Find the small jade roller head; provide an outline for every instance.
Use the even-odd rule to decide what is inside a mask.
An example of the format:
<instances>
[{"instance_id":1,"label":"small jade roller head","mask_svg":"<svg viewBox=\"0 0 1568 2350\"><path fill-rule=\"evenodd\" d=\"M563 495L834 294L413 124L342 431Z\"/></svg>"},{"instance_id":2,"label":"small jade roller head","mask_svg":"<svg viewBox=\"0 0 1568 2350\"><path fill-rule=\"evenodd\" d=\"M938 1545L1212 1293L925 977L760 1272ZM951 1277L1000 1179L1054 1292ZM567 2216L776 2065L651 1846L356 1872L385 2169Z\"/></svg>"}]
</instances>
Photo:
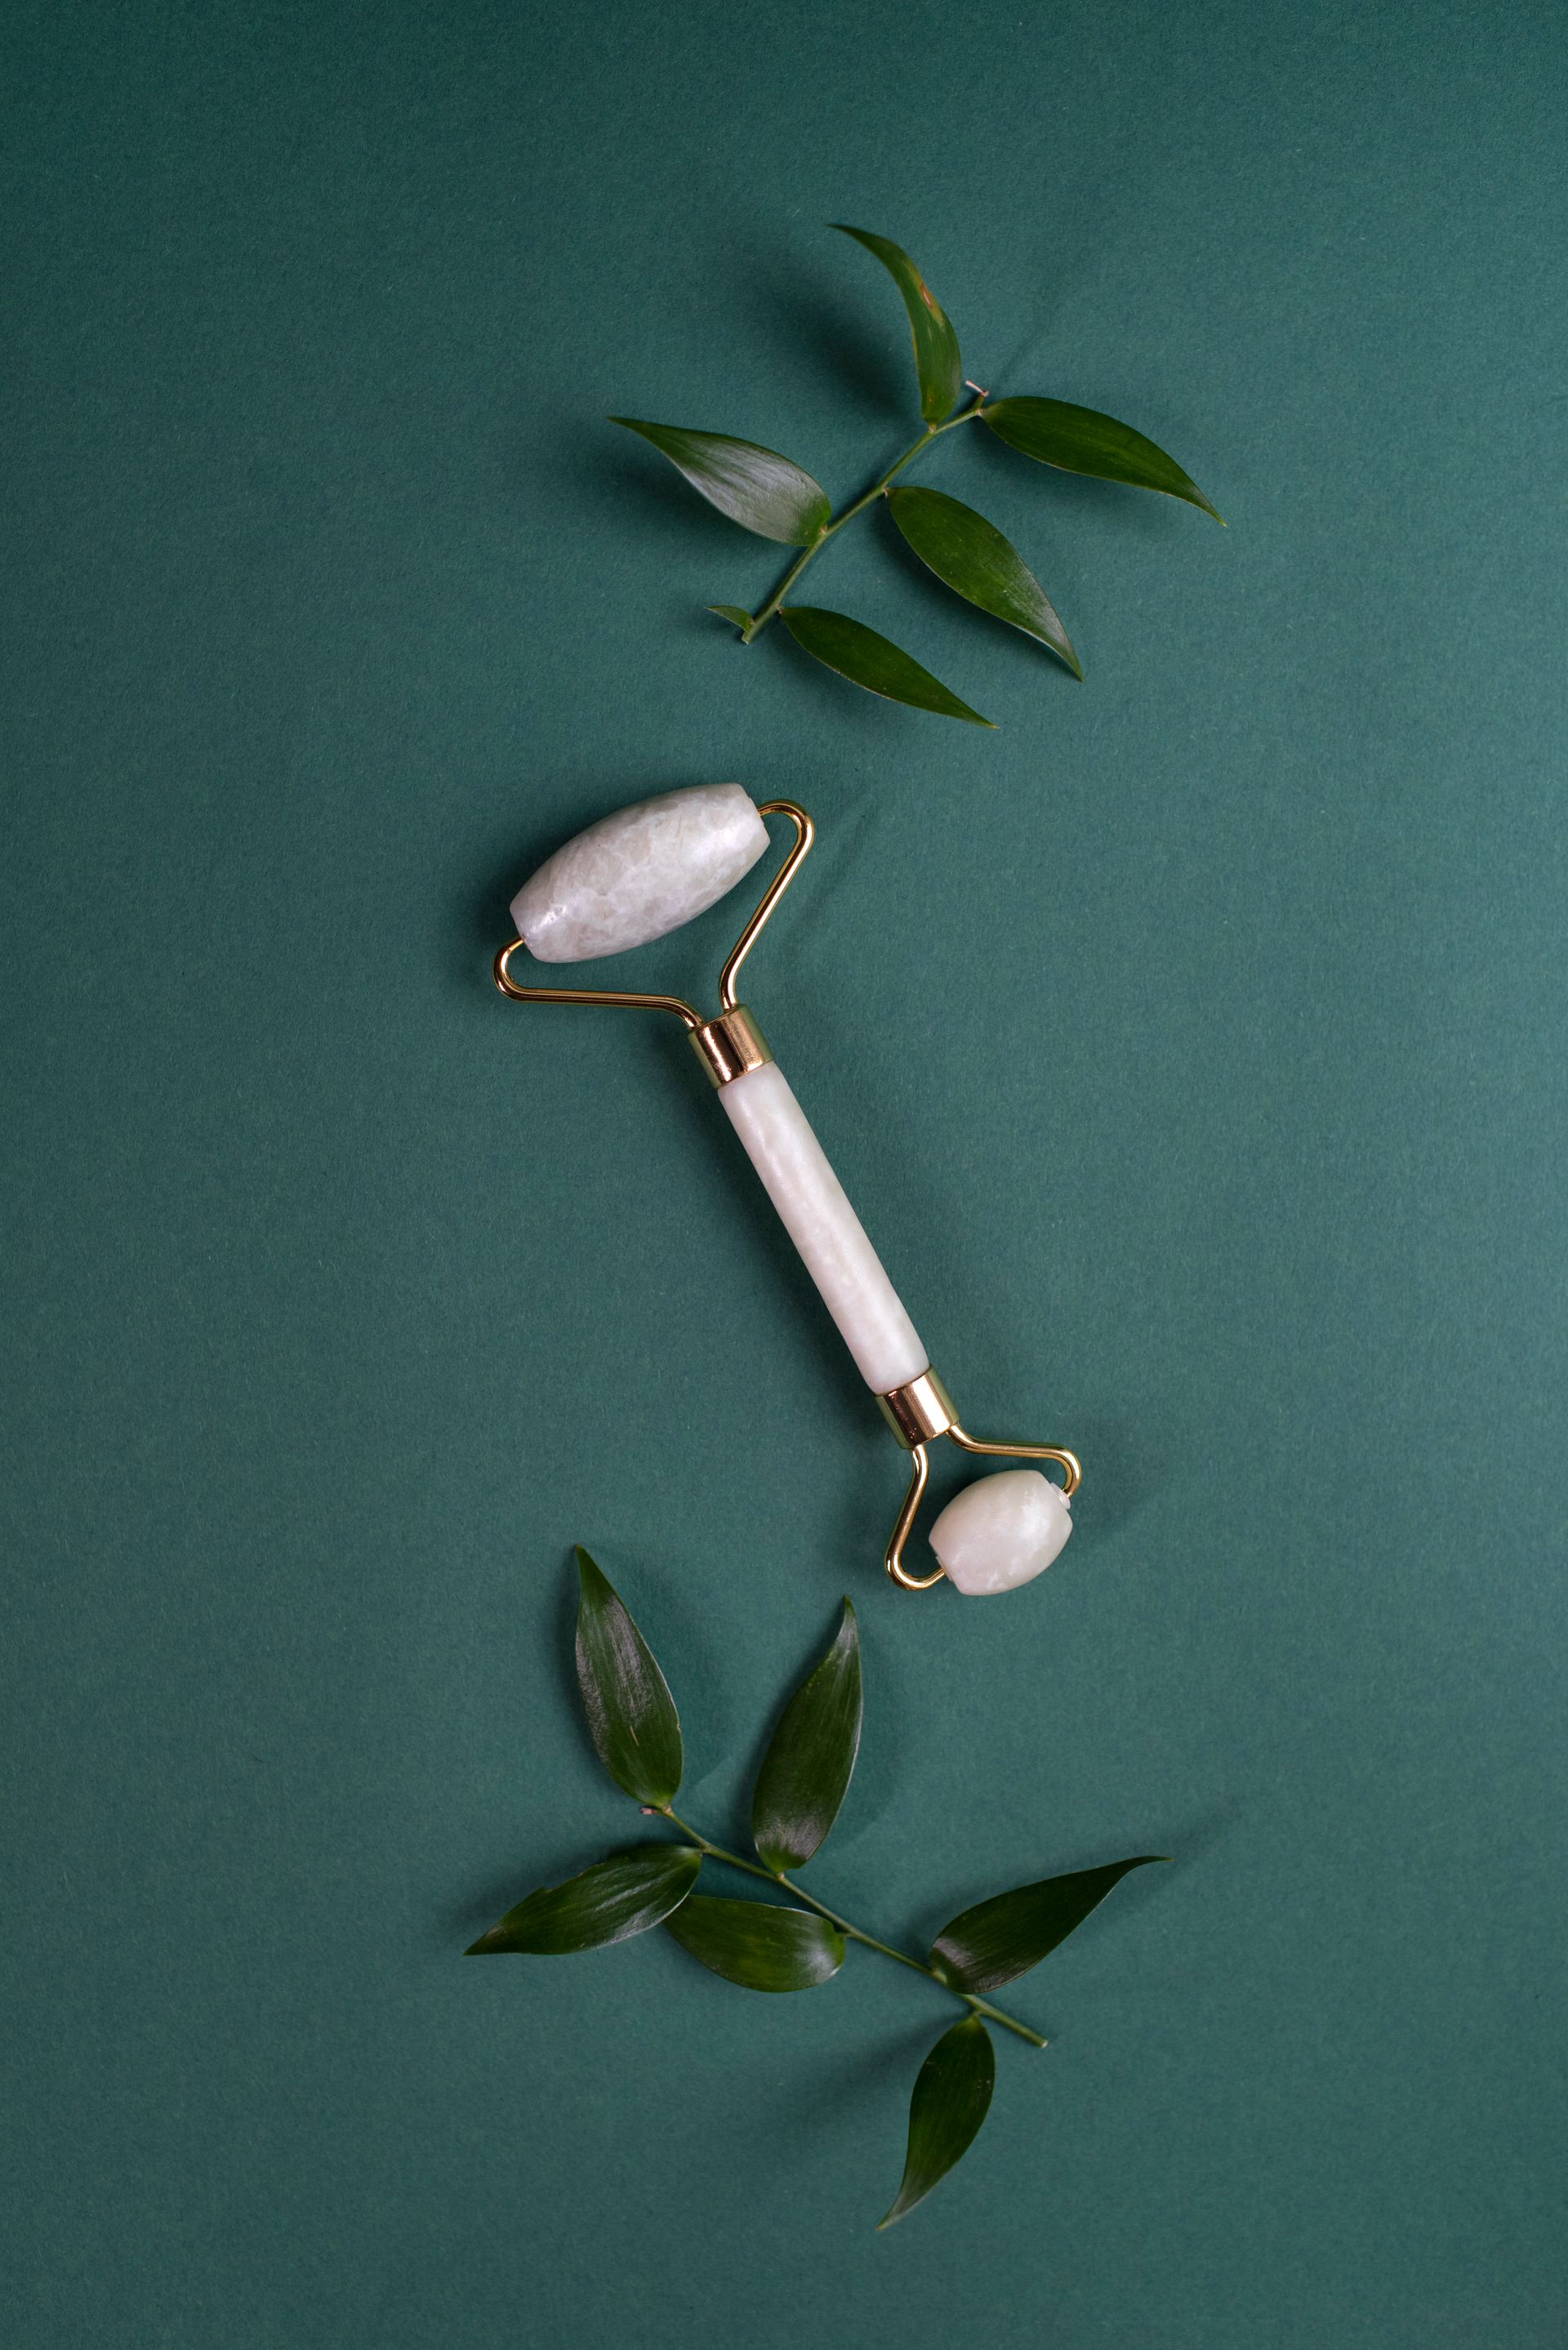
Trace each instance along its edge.
<instances>
[{"instance_id":1,"label":"small jade roller head","mask_svg":"<svg viewBox=\"0 0 1568 2350\"><path fill-rule=\"evenodd\" d=\"M735 1001L736 973L813 842L812 820L791 801L753 802L738 784L690 786L642 801L604 817L559 847L518 891L510 907L517 935L495 958L495 983L512 1000L641 1007L674 1013L684 1024L729 1118L890 1428L911 1459L909 1487L884 1557L888 1575L904 1589L924 1589L944 1578L970 1596L998 1594L1034 1578L1058 1555L1073 1529L1069 1503L1081 1476L1075 1456L1055 1447L984 1442L968 1434L872 1244L750 1012ZM786 816L795 841L740 936L719 977L720 1013L710 1020L677 996L518 983L510 970L521 949L541 963L569 963L618 953L660 939L709 909L749 874L770 845L765 817ZM1064 1471L1059 1485L1033 1468L993 1473L964 1490L938 1515L929 1534L937 1571L920 1579L906 1571L902 1555L927 1487L929 1442L943 1435L970 1453L1051 1461Z\"/></svg>"},{"instance_id":2,"label":"small jade roller head","mask_svg":"<svg viewBox=\"0 0 1568 2350\"><path fill-rule=\"evenodd\" d=\"M934 1521L928 1539L949 1580L966 1596L988 1596L1021 1586L1044 1570L1061 1552L1072 1531L1070 1503L1062 1487L1033 1469L998 1471L969 1484L950 1502Z\"/></svg>"}]
</instances>

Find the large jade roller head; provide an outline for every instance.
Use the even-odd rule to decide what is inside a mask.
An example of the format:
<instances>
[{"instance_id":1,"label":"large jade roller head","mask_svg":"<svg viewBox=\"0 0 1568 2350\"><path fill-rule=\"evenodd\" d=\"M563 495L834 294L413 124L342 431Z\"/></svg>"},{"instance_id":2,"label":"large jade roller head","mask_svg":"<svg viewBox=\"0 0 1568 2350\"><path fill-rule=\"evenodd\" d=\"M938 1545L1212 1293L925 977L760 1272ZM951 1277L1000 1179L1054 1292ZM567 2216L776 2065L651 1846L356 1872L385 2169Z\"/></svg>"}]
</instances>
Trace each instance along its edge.
<instances>
[{"instance_id":1,"label":"large jade roller head","mask_svg":"<svg viewBox=\"0 0 1568 2350\"><path fill-rule=\"evenodd\" d=\"M736 886L768 850L768 830L755 805L738 785L685 787L619 810L585 829L551 856L517 893L509 908L520 940L534 959L547 962L573 962L628 950L662 937L706 910Z\"/></svg>"},{"instance_id":2,"label":"large jade roller head","mask_svg":"<svg viewBox=\"0 0 1568 2350\"><path fill-rule=\"evenodd\" d=\"M684 787L605 816L556 851L518 892L510 908L518 935L495 957L494 979L503 993L515 1001L603 1004L668 1011L680 1019L732 1123L890 1428L911 1459L909 1486L884 1557L888 1575L904 1589L927 1589L944 1576L963 1593L981 1596L1012 1588L1040 1574L1060 1552L1073 1529L1069 1503L1082 1475L1073 1453L1053 1446L983 1442L966 1432L890 1280L751 1014L735 997L737 972L813 843L811 818L788 800L754 804L738 785ZM519 984L511 964L522 949L539 963L563 964L618 952L662 937L715 904L753 868L770 844L764 817L784 816L794 831L791 847L720 972L718 1014L710 1020L678 996ZM929 1538L939 1566L923 1579L908 1573L902 1559L928 1482L929 1444L942 1435L970 1453L1053 1462L1063 1471L1059 1484L1033 1468L995 1473L963 1490L935 1519Z\"/></svg>"}]
</instances>

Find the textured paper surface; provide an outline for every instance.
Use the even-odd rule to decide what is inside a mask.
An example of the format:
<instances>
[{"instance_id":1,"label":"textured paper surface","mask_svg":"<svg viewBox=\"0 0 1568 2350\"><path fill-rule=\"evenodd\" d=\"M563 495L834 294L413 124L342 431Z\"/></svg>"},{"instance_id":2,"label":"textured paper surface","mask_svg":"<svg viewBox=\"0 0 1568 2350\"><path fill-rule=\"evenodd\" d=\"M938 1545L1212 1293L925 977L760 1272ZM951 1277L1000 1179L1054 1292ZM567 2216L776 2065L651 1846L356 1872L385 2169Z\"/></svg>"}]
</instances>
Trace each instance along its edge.
<instances>
[{"instance_id":1,"label":"textured paper surface","mask_svg":"<svg viewBox=\"0 0 1568 2350\"><path fill-rule=\"evenodd\" d=\"M804 2331L901 2350L1545 2350L1562 2339L1563 1659L1563 25L1552 10L774 7L25 8L11 28L6 621L8 2338L20 2350L784 2349ZM519 876L589 817L691 779L799 796L822 842L747 972L749 997L969 1420L1086 1465L1068 1553L1037 1586L996 1606L904 1599L877 1570L902 1466L671 1022L504 1005L487 963ZM691 1812L736 1829L770 1708L826 1637L841 1592L861 1610L868 1689L864 1762L813 1881L876 1930L925 1933L992 1889L1139 1849L1179 1863L1142 1873L1014 1995L1050 2054L1001 2047L992 2118L929 2207L879 2241L909 2089L948 2003L854 1960L796 2000L747 2000L662 1939L577 1962L464 1964L461 1947L529 1887L636 1828L600 1788L566 1687L569 1544L582 1540L635 1607L684 1711ZM893 287L831 219L907 242L963 340L966 372L1123 415L1168 447L1232 526L1030 466L977 442L924 475L1017 540L1089 672L944 599L878 524L848 532L811 576L1000 723L994 734L889 709L814 671L775 630L747 652L699 608L765 593L781 552L715 516L607 411L731 431L778 447L840 497L903 446L917 414ZM638 967L649 984L705 989L732 932L722 911Z\"/></svg>"}]
</instances>

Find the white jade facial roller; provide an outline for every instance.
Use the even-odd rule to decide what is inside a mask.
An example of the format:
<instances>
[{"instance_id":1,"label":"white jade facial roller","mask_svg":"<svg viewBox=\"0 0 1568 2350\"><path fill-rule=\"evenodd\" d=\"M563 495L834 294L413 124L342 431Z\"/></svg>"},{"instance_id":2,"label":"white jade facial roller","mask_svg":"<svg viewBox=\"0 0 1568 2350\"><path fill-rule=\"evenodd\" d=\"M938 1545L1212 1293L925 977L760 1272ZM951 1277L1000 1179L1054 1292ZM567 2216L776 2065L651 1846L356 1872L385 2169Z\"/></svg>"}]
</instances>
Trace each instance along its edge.
<instances>
[{"instance_id":1,"label":"white jade facial roller","mask_svg":"<svg viewBox=\"0 0 1568 2350\"><path fill-rule=\"evenodd\" d=\"M788 800L755 804L738 785L681 788L624 808L591 826L556 852L520 890L510 907L518 935L494 959L495 985L513 1000L668 1010L682 1022L729 1118L884 1416L912 1460L909 1486L884 1556L888 1574L905 1590L927 1589L944 1576L967 1595L990 1595L1023 1585L1053 1563L1073 1530L1069 1503L1082 1478L1073 1453L1049 1445L986 1443L969 1435L824 1152L750 1012L735 1001L737 972L814 841L807 814ZM719 1016L708 1021L680 998L648 993L518 985L509 967L521 948L543 963L569 963L625 951L662 937L713 905L751 870L770 845L764 816L786 816L795 841L722 970ZM937 1516L929 1537L940 1566L924 1579L908 1574L902 1557L928 1481L929 1443L943 1434L969 1453L1056 1462L1064 1473L1059 1485L1034 1469L996 1472L966 1488Z\"/></svg>"}]
</instances>

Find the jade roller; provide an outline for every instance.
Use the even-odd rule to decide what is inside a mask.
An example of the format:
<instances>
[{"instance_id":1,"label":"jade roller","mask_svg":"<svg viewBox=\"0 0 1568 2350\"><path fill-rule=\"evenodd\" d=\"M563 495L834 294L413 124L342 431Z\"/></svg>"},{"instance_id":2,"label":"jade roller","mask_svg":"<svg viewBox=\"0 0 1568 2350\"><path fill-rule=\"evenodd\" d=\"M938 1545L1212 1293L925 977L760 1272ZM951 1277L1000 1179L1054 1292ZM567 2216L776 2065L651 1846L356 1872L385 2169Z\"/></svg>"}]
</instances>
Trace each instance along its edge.
<instances>
[{"instance_id":1,"label":"jade roller","mask_svg":"<svg viewBox=\"0 0 1568 2350\"><path fill-rule=\"evenodd\" d=\"M514 1001L665 1010L680 1020L732 1126L894 1435L911 1458L908 1487L884 1555L888 1575L905 1590L924 1590L945 1577L964 1594L989 1595L1016 1587L1047 1568L1071 1534L1070 1500L1081 1479L1074 1454L1049 1445L983 1442L966 1432L908 1314L750 1011L736 1000L737 973L813 844L814 827L805 811L785 799L755 804L737 784L680 788L607 815L558 848L522 888L509 909L517 934L494 959L495 985ZM719 981L720 1013L711 1020L674 995L519 984L511 967L523 950L538 964L570 964L623 951L659 939L705 910L739 884L768 850L767 816L787 819L794 843L724 963ZM1060 1483L1033 1468L992 1472L963 1490L936 1516L928 1537L939 1567L922 1578L908 1572L903 1556L928 1482L929 1444L943 1435L967 1453L1056 1463Z\"/></svg>"}]
</instances>

